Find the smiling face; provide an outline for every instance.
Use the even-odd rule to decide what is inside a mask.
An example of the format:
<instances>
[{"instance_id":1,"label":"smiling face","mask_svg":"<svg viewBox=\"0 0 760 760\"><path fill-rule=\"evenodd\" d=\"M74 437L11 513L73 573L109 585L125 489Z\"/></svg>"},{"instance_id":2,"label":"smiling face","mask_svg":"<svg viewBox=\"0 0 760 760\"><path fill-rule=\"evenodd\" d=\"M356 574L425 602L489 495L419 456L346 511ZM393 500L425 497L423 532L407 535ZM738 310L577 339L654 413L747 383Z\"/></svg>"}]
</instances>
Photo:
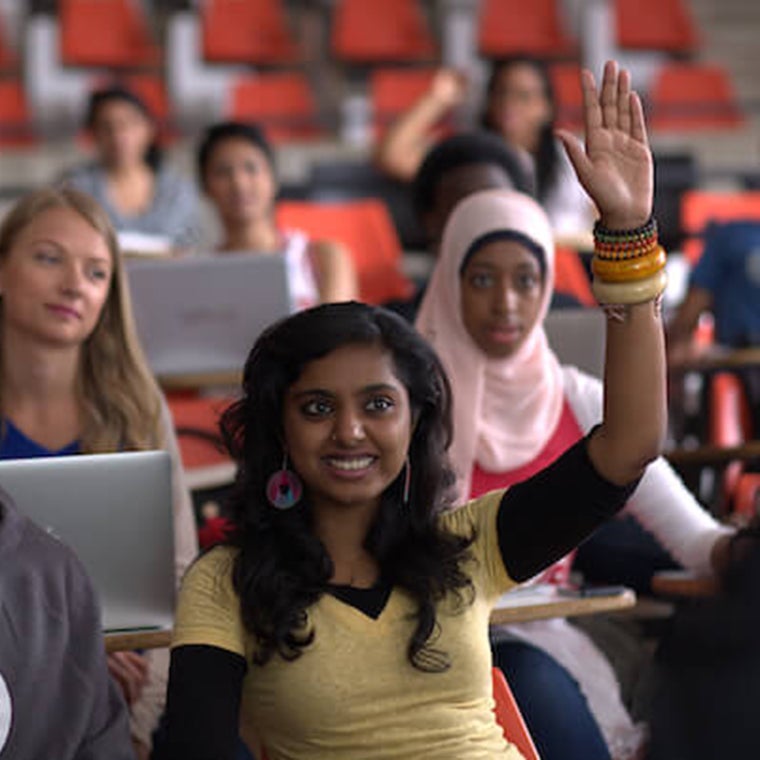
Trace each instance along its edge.
<instances>
[{"instance_id":1,"label":"smiling face","mask_svg":"<svg viewBox=\"0 0 760 760\"><path fill-rule=\"evenodd\" d=\"M3 330L14 331L27 339L58 346L80 345L91 335L97 324L108 296L113 272L113 260L105 238L79 214L71 208L53 207L42 212L19 231L0 263L0 292L2 296Z\"/></svg>"},{"instance_id":2,"label":"smiling face","mask_svg":"<svg viewBox=\"0 0 760 760\"><path fill-rule=\"evenodd\" d=\"M237 225L268 217L272 211L277 190L276 181L270 164L264 152L242 137L230 137L219 142L212 150L205 169L203 179L205 191L216 207L223 221L227 224Z\"/></svg>"},{"instance_id":3,"label":"smiling face","mask_svg":"<svg viewBox=\"0 0 760 760\"><path fill-rule=\"evenodd\" d=\"M464 326L474 342L489 358L503 359L512 356L520 347L535 325L540 313L544 285L540 266L535 256L518 242L510 240L496 240L482 246L470 256L461 275L461 309Z\"/></svg>"},{"instance_id":4,"label":"smiling face","mask_svg":"<svg viewBox=\"0 0 760 760\"><path fill-rule=\"evenodd\" d=\"M412 417L407 389L396 375L391 354L378 344L349 344L307 364L298 380L287 390L284 405L284 425L285 445L293 466L303 481L316 510L322 505L377 509L382 494L399 475L404 465L412 433Z\"/></svg>"}]
</instances>

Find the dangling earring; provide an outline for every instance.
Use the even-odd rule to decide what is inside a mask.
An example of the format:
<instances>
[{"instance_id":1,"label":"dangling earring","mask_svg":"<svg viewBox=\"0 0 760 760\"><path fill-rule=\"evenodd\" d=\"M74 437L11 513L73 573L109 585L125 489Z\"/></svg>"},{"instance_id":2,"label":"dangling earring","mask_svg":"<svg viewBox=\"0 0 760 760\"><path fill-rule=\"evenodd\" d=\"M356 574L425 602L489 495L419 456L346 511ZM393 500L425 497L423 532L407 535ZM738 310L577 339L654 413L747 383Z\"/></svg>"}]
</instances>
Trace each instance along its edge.
<instances>
[{"instance_id":1,"label":"dangling earring","mask_svg":"<svg viewBox=\"0 0 760 760\"><path fill-rule=\"evenodd\" d=\"M411 479L411 464L408 455L405 461L405 469L404 482L402 496L402 503L404 507L408 506L410 497Z\"/></svg>"},{"instance_id":2,"label":"dangling earring","mask_svg":"<svg viewBox=\"0 0 760 760\"><path fill-rule=\"evenodd\" d=\"M268 480L266 488L267 499L274 508L282 510L290 509L298 503L302 495L303 487L300 479L296 473L288 469L287 451L285 452L281 469L274 472Z\"/></svg>"}]
</instances>

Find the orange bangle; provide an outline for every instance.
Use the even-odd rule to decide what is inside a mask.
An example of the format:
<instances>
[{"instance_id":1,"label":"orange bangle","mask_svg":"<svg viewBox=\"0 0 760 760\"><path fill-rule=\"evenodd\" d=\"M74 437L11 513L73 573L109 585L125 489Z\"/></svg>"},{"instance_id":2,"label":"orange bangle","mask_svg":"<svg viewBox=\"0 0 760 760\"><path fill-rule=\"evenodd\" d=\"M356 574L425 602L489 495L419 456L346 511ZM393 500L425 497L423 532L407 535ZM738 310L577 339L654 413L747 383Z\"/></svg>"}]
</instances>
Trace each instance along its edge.
<instances>
[{"instance_id":1,"label":"orange bangle","mask_svg":"<svg viewBox=\"0 0 760 760\"><path fill-rule=\"evenodd\" d=\"M594 276L605 282L628 282L645 279L655 274L666 265L666 255L663 247L659 246L646 255L634 258L617 260L601 259L596 255L592 261L592 269Z\"/></svg>"},{"instance_id":2,"label":"orange bangle","mask_svg":"<svg viewBox=\"0 0 760 760\"><path fill-rule=\"evenodd\" d=\"M642 303L653 300L663 293L667 284L667 276L665 270L661 270L654 275L644 280L618 283L603 282L595 279L592 283L592 290L598 302L603 305L625 305Z\"/></svg>"}]
</instances>

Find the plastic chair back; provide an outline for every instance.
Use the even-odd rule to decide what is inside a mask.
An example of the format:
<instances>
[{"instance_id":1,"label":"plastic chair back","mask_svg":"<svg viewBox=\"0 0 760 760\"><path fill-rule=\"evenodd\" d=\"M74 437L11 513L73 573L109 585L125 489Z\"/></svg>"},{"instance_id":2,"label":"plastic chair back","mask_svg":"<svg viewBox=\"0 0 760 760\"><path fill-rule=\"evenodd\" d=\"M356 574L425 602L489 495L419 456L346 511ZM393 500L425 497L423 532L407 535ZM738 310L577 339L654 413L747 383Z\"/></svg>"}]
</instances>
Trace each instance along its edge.
<instances>
[{"instance_id":1,"label":"plastic chair back","mask_svg":"<svg viewBox=\"0 0 760 760\"><path fill-rule=\"evenodd\" d=\"M393 223L383 202L377 199L363 199L338 203L326 203L322 204L294 201L284 201L277 205L277 222L281 227L301 229L315 239L333 240L342 243L351 255L358 275L360 296L363 301L373 304L380 304L389 300L410 298L414 288L401 271L402 249Z\"/></svg>"},{"instance_id":2,"label":"plastic chair back","mask_svg":"<svg viewBox=\"0 0 760 760\"><path fill-rule=\"evenodd\" d=\"M540 760L540 757L503 672L495 666L492 670L493 688L496 718L504 732L505 738L519 749L525 760Z\"/></svg>"}]
</instances>

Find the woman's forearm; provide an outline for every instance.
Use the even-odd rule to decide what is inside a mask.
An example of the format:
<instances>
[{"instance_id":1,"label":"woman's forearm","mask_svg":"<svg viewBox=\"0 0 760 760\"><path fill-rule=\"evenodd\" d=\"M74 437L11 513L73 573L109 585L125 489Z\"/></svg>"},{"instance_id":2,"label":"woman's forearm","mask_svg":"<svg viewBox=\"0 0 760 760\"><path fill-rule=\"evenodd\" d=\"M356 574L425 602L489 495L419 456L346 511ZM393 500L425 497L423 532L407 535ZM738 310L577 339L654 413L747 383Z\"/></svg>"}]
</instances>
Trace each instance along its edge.
<instances>
[{"instance_id":1,"label":"woman's forearm","mask_svg":"<svg viewBox=\"0 0 760 760\"><path fill-rule=\"evenodd\" d=\"M412 181L424 158L429 145L429 132L434 126L447 112L449 107L441 102L430 94L426 94L410 109L399 117L389 128L379 144L374 156L375 164L386 173L402 181Z\"/></svg>"},{"instance_id":2,"label":"woman's forearm","mask_svg":"<svg viewBox=\"0 0 760 760\"><path fill-rule=\"evenodd\" d=\"M602 426L598 429L589 444L589 455L602 476L615 483L624 484L640 476L647 464L660 454L664 441L667 419L665 354L663 328L659 309L654 300L626 307L626 318L622 321L608 319L604 387L604 414Z\"/></svg>"}]
</instances>

